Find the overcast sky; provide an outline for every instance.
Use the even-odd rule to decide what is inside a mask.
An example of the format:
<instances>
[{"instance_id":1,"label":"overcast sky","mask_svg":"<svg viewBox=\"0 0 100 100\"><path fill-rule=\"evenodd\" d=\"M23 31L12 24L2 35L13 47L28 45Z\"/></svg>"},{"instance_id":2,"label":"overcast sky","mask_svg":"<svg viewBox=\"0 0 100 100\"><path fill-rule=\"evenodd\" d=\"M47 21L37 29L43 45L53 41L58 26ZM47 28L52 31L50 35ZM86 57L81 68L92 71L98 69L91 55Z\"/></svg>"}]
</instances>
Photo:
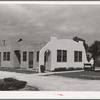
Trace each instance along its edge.
<instances>
[{"instance_id":1,"label":"overcast sky","mask_svg":"<svg viewBox=\"0 0 100 100\"><path fill-rule=\"evenodd\" d=\"M24 40L31 41L49 41L51 36L56 36L59 38L66 38L70 39L74 37L74 36L78 36L86 40L87 43L89 44L93 43L94 40L100 40L100 5L86 5L88 6L82 5L46 5L32 4L24 5L26 4L20 5L16 4L18 5L13 4L9 5L10 4L3 4L5 5L0 5L0 40L4 40L3 39L7 40L7 42L11 41L15 41L19 38L21 38Z\"/></svg>"}]
</instances>

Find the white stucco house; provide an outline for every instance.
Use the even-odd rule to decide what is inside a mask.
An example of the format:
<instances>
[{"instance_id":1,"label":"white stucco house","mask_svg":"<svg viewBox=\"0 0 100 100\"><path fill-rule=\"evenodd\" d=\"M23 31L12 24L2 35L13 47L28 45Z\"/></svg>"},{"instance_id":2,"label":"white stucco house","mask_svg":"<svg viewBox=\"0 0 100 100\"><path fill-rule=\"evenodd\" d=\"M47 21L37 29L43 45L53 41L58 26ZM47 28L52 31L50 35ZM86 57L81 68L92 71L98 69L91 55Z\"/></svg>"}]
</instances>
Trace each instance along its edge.
<instances>
[{"instance_id":1,"label":"white stucco house","mask_svg":"<svg viewBox=\"0 0 100 100\"><path fill-rule=\"evenodd\" d=\"M86 54L83 44L83 42L81 41L77 42L69 39L58 39L55 37L51 37L51 41L46 44L40 51L39 58L39 68L41 65L45 65L46 70L51 70L51 71L55 69L56 68L67 68L72 67L76 68L78 67L82 68L84 67L84 63L88 62L87 61ZM45 54L46 56L46 61L45 58Z\"/></svg>"},{"instance_id":2,"label":"white stucco house","mask_svg":"<svg viewBox=\"0 0 100 100\"><path fill-rule=\"evenodd\" d=\"M10 45L2 46L0 48L0 66L3 67L10 67L26 69L34 70L38 70L40 73L40 66L43 65L45 66L45 69L51 71L55 69L56 68L67 68L72 67L76 68L79 67L83 68L84 67L84 63L88 62L87 61L85 50L82 41L76 42L72 40L68 39L57 39L57 37L51 37L51 38L50 42L46 43L34 44L27 44L23 42L16 42Z\"/></svg>"}]
</instances>

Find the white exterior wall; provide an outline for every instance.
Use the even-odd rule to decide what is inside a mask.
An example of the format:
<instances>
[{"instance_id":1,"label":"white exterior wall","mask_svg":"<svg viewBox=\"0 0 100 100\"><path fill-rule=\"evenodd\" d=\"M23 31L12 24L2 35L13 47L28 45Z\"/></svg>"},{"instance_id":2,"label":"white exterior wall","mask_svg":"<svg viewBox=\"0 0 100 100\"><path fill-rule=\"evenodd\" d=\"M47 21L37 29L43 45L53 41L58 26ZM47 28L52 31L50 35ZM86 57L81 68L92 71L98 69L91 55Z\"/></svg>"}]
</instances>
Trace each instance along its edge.
<instances>
[{"instance_id":1,"label":"white exterior wall","mask_svg":"<svg viewBox=\"0 0 100 100\"><path fill-rule=\"evenodd\" d=\"M85 50L83 44L83 42L79 41L81 42L76 42L72 40L64 39L57 40L56 38L53 38L47 45L40 50L39 66L40 68L40 65L44 65L44 53L48 48L51 52L51 70L54 70L56 68L66 67L66 68L70 67L74 67L74 68L78 67L82 67L80 68L84 67L83 63L86 62L87 62ZM57 62L57 50L67 50L67 62ZM74 62L74 51L82 51L82 62Z\"/></svg>"},{"instance_id":2,"label":"white exterior wall","mask_svg":"<svg viewBox=\"0 0 100 100\"><path fill-rule=\"evenodd\" d=\"M13 64L13 56L11 48L11 46L3 46L1 49L1 67L14 67ZM4 61L3 58L3 53L5 52L10 52L10 61Z\"/></svg>"},{"instance_id":3,"label":"white exterior wall","mask_svg":"<svg viewBox=\"0 0 100 100\"><path fill-rule=\"evenodd\" d=\"M29 52L33 52L34 53L33 58L33 68L31 69L36 69L34 70L38 69L38 66L39 62L37 62L37 51L40 51L41 47L42 46L38 46L34 45L36 46L31 45L29 46L22 46L21 49L21 66L19 67L23 68L30 69L32 68L29 68ZM24 51L27 52L27 61L23 61L23 53Z\"/></svg>"},{"instance_id":4,"label":"white exterior wall","mask_svg":"<svg viewBox=\"0 0 100 100\"><path fill-rule=\"evenodd\" d=\"M29 59L28 61L29 53L30 52L34 52L32 47L26 46L22 46L21 49L21 68L29 69L28 68L28 63ZM24 51L27 52L27 61L23 61L23 53Z\"/></svg>"}]
</instances>

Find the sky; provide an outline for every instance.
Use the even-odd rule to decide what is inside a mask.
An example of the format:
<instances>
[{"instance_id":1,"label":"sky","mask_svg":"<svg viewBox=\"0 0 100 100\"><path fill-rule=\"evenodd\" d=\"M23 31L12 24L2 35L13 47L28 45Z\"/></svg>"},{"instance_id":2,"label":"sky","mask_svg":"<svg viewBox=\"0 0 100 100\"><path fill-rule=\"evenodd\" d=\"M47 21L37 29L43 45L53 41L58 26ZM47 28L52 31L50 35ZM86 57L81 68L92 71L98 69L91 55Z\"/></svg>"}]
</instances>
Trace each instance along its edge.
<instances>
[{"instance_id":1,"label":"sky","mask_svg":"<svg viewBox=\"0 0 100 100\"><path fill-rule=\"evenodd\" d=\"M0 43L2 40L6 40L6 43L17 41L20 37L21 39L22 37L23 41L30 41L37 42L44 41L48 42L49 41L51 36L55 36L59 38L70 39L71 39L75 36L81 37L82 38L86 40L86 41L89 45L93 43L96 40L100 40L100 5L73 5L61 4L57 5L53 4L49 5L50 4L43 5L45 4L0 4Z\"/></svg>"}]
</instances>

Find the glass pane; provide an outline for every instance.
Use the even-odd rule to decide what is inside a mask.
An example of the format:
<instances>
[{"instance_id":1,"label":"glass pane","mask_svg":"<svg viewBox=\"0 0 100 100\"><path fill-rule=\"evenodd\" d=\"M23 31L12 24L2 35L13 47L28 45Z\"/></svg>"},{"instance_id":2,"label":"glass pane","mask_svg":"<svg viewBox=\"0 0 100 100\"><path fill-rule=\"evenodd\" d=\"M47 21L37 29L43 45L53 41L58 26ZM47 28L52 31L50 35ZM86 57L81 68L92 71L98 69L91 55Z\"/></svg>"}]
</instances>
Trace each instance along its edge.
<instances>
[{"instance_id":1,"label":"glass pane","mask_svg":"<svg viewBox=\"0 0 100 100\"><path fill-rule=\"evenodd\" d=\"M6 52L4 52L3 55L3 60L6 61Z\"/></svg>"},{"instance_id":2,"label":"glass pane","mask_svg":"<svg viewBox=\"0 0 100 100\"><path fill-rule=\"evenodd\" d=\"M27 52L23 52L23 61L27 61Z\"/></svg>"},{"instance_id":3,"label":"glass pane","mask_svg":"<svg viewBox=\"0 0 100 100\"><path fill-rule=\"evenodd\" d=\"M82 52L80 50L79 55L79 62L82 62Z\"/></svg>"},{"instance_id":4,"label":"glass pane","mask_svg":"<svg viewBox=\"0 0 100 100\"><path fill-rule=\"evenodd\" d=\"M67 60L67 51L65 50L63 50L63 62L66 62Z\"/></svg>"},{"instance_id":5,"label":"glass pane","mask_svg":"<svg viewBox=\"0 0 100 100\"><path fill-rule=\"evenodd\" d=\"M78 51L74 51L74 62L78 62Z\"/></svg>"},{"instance_id":6,"label":"glass pane","mask_svg":"<svg viewBox=\"0 0 100 100\"><path fill-rule=\"evenodd\" d=\"M7 52L7 61L10 61L10 52Z\"/></svg>"},{"instance_id":7,"label":"glass pane","mask_svg":"<svg viewBox=\"0 0 100 100\"><path fill-rule=\"evenodd\" d=\"M37 62L39 62L39 51L37 51Z\"/></svg>"},{"instance_id":8,"label":"glass pane","mask_svg":"<svg viewBox=\"0 0 100 100\"><path fill-rule=\"evenodd\" d=\"M61 62L61 50L57 50L57 62Z\"/></svg>"}]
</instances>

